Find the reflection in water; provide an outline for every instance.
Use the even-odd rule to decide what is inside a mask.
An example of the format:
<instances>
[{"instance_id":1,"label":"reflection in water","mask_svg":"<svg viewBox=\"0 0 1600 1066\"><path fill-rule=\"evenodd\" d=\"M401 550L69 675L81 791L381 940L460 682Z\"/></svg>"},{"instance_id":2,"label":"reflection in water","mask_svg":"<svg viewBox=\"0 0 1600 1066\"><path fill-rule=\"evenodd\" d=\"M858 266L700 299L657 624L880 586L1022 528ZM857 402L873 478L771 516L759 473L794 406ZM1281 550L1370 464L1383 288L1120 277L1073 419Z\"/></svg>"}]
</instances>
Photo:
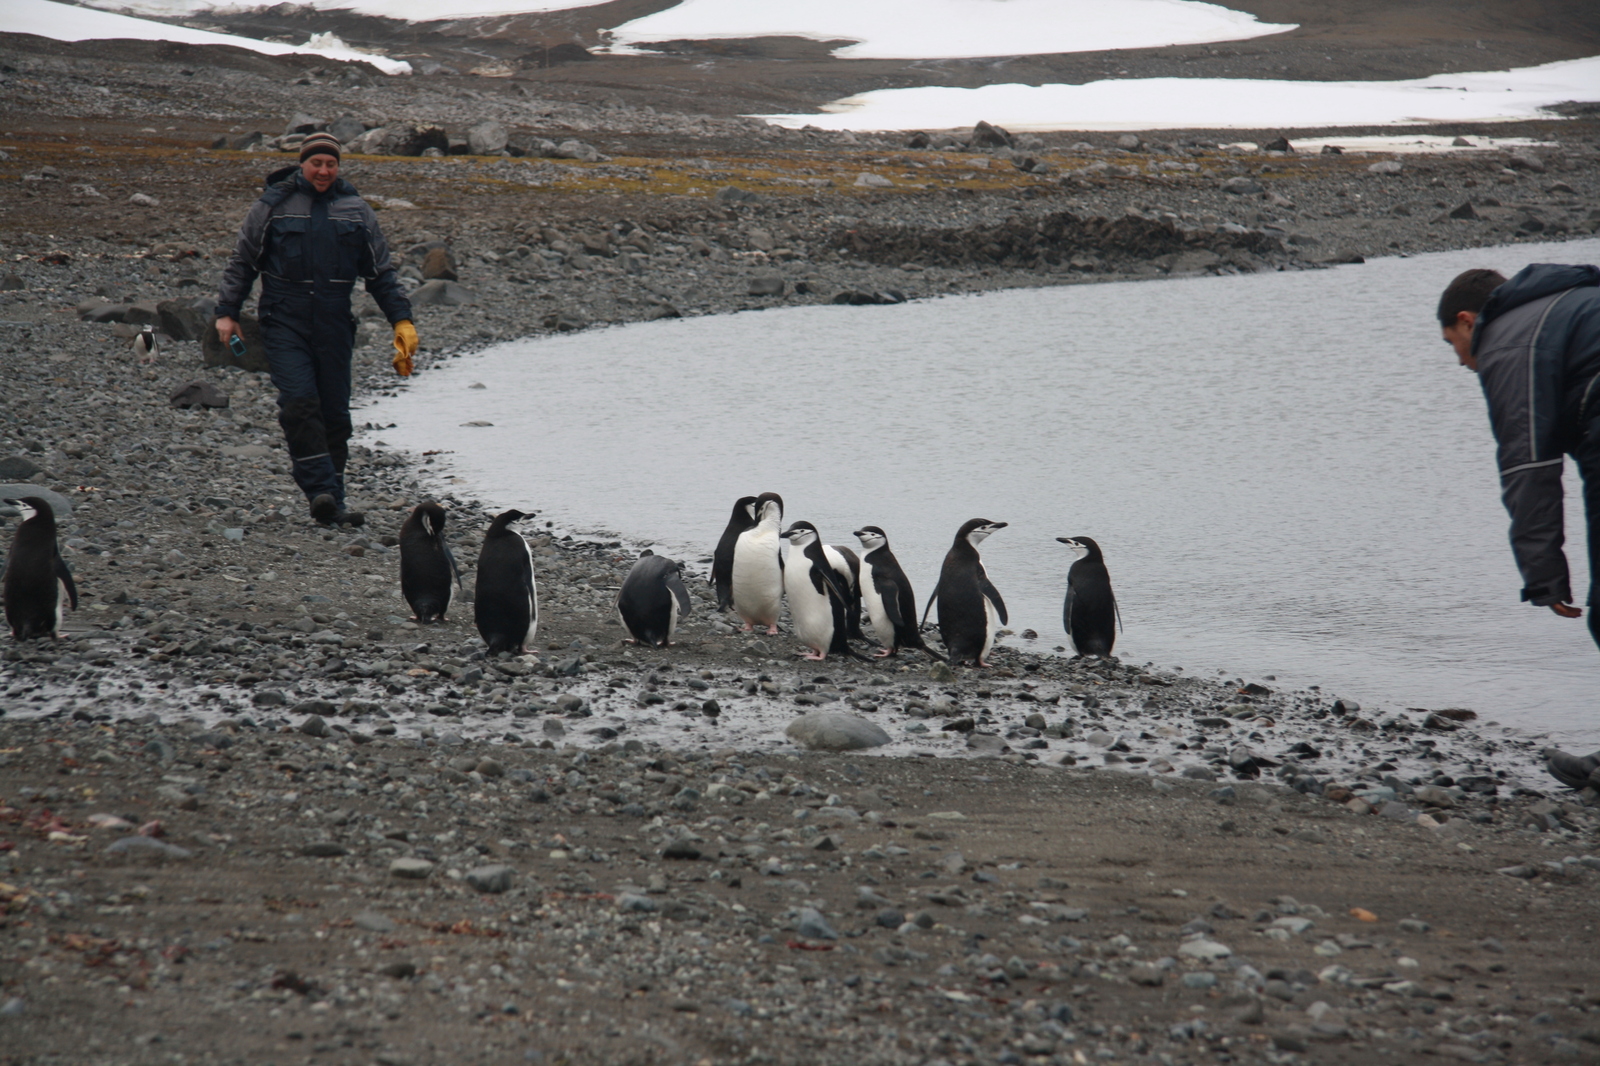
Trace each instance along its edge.
<instances>
[{"instance_id":1,"label":"reflection in water","mask_svg":"<svg viewBox=\"0 0 1600 1066\"><path fill-rule=\"evenodd\" d=\"M639 325L509 344L453 362L367 410L365 420L400 424L387 438L453 451L452 468L494 507L522 505L575 529L610 528L707 562L734 498L771 489L785 496L787 520L812 520L831 544L868 522L885 528L920 597L926 597L955 528L972 516L1011 523L984 544L985 565L1010 606L1013 629L1037 629L1042 650L1064 643L1059 612L1070 555L1056 536L1090 535L1102 545L1128 627L1117 645L1123 658L1309 685L1385 708L1458 706L1580 747L1600 742L1591 708L1600 661L1583 625L1520 604L1481 391L1441 341L1431 312L1446 281L1468 265L1512 271L1529 261L1600 259L1600 240L1382 260L1325 271L1068 287L942 299L894 307L811 307ZM1586 587L1575 491L1568 503L1575 588Z\"/></svg>"}]
</instances>

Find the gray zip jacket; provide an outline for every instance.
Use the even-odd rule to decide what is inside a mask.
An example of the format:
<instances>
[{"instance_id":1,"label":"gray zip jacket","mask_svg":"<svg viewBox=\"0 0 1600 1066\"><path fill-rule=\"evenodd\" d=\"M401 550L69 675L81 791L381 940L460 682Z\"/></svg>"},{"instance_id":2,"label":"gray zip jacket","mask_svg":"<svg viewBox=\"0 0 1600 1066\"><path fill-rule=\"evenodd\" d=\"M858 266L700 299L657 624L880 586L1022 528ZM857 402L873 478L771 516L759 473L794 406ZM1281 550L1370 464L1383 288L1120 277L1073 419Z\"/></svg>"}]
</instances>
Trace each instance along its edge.
<instances>
[{"instance_id":1,"label":"gray zip jacket","mask_svg":"<svg viewBox=\"0 0 1600 1066\"><path fill-rule=\"evenodd\" d=\"M1600 267L1532 264L1495 290L1475 321L1473 348L1496 442L1503 501L1511 517L1510 541L1523 581L1522 599L1540 606L1572 602L1569 572L1563 549L1563 455L1575 452L1600 412ZM1600 454L1583 456L1595 469L1579 468L1589 478L1600 478ZM1600 536L1600 515L1589 514L1590 538Z\"/></svg>"},{"instance_id":2,"label":"gray zip jacket","mask_svg":"<svg viewBox=\"0 0 1600 1066\"><path fill-rule=\"evenodd\" d=\"M412 317L411 306L403 291L374 211L344 178L320 195L302 176L298 167L285 167L268 176L264 193L252 207L240 229L236 248L225 270L214 313L236 319L258 274L261 278L263 303L330 302L346 314L356 279L365 279L367 288L391 324Z\"/></svg>"}]
</instances>

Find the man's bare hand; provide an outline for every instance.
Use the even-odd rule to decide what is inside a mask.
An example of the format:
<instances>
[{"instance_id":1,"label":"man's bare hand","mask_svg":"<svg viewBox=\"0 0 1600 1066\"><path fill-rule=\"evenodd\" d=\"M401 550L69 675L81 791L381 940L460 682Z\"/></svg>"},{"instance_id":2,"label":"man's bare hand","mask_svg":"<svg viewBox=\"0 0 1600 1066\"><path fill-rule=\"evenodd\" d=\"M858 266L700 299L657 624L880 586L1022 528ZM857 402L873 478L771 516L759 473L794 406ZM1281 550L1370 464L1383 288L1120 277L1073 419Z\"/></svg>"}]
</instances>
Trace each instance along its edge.
<instances>
[{"instance_id":1,"label":"man's bare hand","mask_svg":"<svg viewBox=\"0 0 1600 1066\"><path fill-rule=\"evenodd\" d=\"M1578 618L1582 616L1582 610L1569 604L1559 603L1549 605L1551 610L1558 615L1565 618Z\"/></svg>"},{"instance_id":2,"label":"man's bare hand","mask_svg":"<svg viewBox=\"0 0 1600 1066\"><path fill-rule=\"evenodd\" d=\"M238 322L232 318L224 316L216 319L215 324L219 338L223 346L227 346L231 337L241 332Z\"/></svg>"}]
</instances>

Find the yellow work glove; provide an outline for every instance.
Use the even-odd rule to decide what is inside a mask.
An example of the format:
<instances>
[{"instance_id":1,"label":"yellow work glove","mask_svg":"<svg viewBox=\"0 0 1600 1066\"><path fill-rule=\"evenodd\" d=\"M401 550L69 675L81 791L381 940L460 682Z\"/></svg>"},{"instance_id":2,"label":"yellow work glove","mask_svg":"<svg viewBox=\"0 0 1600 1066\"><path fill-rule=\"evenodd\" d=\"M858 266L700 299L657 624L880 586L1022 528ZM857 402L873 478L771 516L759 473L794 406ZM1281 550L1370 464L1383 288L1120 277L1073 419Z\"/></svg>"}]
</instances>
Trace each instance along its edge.
<instances>
[{"instance_id":1,"label":"yellow work glove","mask_svg":"<svg viewBox=\"0 0 1600 1066\"><path fill-rule=\"evenodd\" d=\"M402 320L394 324L394 335L393 344L395 353L392 361L397 374L403 377L410 376L413 371L413 359L419 344L419 339L415 328L410 320Z\"/></svg>"}]
</instances>

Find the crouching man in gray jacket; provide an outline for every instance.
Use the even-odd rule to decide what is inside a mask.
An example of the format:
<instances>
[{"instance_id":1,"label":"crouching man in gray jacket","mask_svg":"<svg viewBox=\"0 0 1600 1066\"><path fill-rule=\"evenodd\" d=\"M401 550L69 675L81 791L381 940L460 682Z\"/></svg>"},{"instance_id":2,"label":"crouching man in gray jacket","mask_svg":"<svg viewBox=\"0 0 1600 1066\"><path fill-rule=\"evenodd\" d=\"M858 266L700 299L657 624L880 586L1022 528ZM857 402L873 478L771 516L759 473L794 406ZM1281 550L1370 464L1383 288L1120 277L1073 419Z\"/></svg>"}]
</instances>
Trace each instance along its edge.
<instances>
[{"instance_id":1,"label":"crouching man in gray jacket","mask_svg":"<svg viewBox=\"0 0 1600 1066\"><path fill-rule=\"evenodd\" d=\"M1493 270L1468 270L1454 279L1441 297L1437 312L1444 336L1463 365L1479 374L1497 444L1503 501L1511 517L1510 542L1523 580L1522 599L1568 618L1577 618L1563 546L1563 456L1573 455L1584 484L1590 575L1589 605L1594 609L1600 598L1600 267L1533 264L1508 280ZM1590 609L1590 635L1600 644L1600 611Z\"/></svg>"}]
</instances>

